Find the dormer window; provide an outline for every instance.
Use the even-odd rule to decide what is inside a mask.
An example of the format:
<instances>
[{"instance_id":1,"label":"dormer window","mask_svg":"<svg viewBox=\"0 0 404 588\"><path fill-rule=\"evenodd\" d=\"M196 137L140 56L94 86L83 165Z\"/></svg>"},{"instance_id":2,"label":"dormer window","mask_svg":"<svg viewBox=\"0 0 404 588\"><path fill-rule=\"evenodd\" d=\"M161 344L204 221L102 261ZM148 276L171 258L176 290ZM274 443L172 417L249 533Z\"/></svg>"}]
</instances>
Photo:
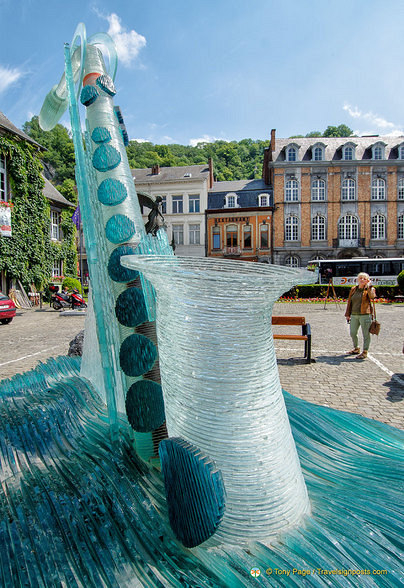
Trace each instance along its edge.
<instances>
[{"instance_id":1,"label":"dormer window","mask_svg":"<svg viewBox=\"0 0 404 588\"><path fill-rule=\"evenodd\" d=\"M342 159L346 161L351 161L355 159L355 145L351 144L347 144L342 147Z\"/></svg>"},{"instance_id":2,"label":"dormer window","mask_svg":"<svg viewBox=\"0 0 404 588\"><path fill-rule=\"evenodd\" d=\"M324 161L325 157L324 154L325 150L324 147L326 147L322 144L315 144L312 148L312 160L315 161Z\"/></svg>"},{"instance_id":3,"label":"dormer window","mask_svg":"<svg viewBox=\"0 0 404 588\"><path fill-rule=\"evenodd\" d=\"M404 160L404 143L402 143L402 144L398 146L398 159L403 160Z\"/></svg>"},{"instance_id":4,"label":"dormer window","mask_svg":"<svg viewBox=\"0 0 404 588\"><path fill-rule=\"evenodd\" d=\"M286 161L291 162L296 162L298 159L298 147L295 145L289 145L286 149Z\"/></svg>"},{"instance_id":5,"label":"dormer window","mask_svg":"<svg viewBox=\"0 0 404 588\"><path fill-rule=\"evenodd\" d=\"M225 197L225 208L236 208L237 206L237 194L235 193L228 193Z\"/></svg>"},{"instance_id":6,"label":"dormer window","mask_svg":"<svg viewBox=\"0 0 404 588\"><path fill-rule=\"evenodd\" d=\"M268 194L263 194L259 195L259 206L261 207L265 207L270 206L270 198Z\"/></svg>"},{"instance_id":7,"label":"dormer window","mask_svg":"<svg viewBox=\"0 0 404 588\"><path fill-rule=\"evenodd\" d=\"M385 144L379 142L372 146L372 156L373 160L382 160L385 158L384 153L385 148Z\"/></svg>"}]
</instances>

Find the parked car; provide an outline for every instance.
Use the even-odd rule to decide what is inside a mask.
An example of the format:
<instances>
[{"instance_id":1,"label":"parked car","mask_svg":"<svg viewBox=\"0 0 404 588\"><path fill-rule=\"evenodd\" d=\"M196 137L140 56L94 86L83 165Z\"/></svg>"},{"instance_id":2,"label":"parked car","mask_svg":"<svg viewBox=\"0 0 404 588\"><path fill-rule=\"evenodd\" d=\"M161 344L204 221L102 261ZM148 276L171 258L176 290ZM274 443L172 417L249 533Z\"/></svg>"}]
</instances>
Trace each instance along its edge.
<instances>
[{"instance_id":1,"label":"parked car","mask_svg":"<svg viewBox=\"0 0 404 588\"><path fill-rule=\"evenodd\" d=\"M9 297L5 295L0 292L0 321L2 324L6 324L10 323L16 314L16 307L13 301Z\"/></svg>"}]
</instances>

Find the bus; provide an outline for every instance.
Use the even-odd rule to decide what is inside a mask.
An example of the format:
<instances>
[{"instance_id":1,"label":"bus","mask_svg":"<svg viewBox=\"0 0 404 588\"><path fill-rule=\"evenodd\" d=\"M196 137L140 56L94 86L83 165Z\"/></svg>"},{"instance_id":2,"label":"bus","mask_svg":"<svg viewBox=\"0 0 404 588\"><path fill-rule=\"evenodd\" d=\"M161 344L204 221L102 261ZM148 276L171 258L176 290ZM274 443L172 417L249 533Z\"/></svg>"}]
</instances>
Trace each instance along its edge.
<instances>
[{"instance_id":1,"label":"bus","mask_svg":"<svg viewBox=\"0 0 404 588\"><path fill-rule=\"evenodd\" d=\"M400 272L404 270L404 257L400 258L357 258L343 259L313 260L308 263L308 269L315 270L318 268L318 278L317 283L324 284L328 284L332 277L333 285L355 285L357 276L361 271L369 274L373 285L397 285L397 277Z\"/></svg>"}]
</instances>

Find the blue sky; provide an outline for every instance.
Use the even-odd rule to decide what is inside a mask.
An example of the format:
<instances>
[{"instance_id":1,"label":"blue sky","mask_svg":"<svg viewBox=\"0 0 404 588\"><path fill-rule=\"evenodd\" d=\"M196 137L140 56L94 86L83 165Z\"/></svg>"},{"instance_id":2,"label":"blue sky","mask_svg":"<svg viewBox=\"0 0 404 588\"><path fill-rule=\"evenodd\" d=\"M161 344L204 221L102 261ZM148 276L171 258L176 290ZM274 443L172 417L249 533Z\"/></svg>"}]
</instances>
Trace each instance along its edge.
<instances>
[{"instance_id":1,"label":"blue sky","mask_svg":"<svg viewBox=\"0 0 404 588\"><path fill-rule=\"evenodd\" d=\"M116 42L120 58L116 80L117 91L116 103L121 106L130 139L147 140L157 143L195 144L199 140L240 140L244 138L269 139L271 128L276 128L278 138L317 130L322 131L330 124L345 123L359 134L404 134L404 86L402 45L404 18L404 2L400 0L275 0L93 0L0 0L2 31L0 38L0 110L19 127L33 115L39 113L45 95L60 78L63 68L63 43L70 42L78 22L84 22L89 36L97 32L109 32ZM67 115L60 122L69 125Z\"/></svg>"}]
</instances>

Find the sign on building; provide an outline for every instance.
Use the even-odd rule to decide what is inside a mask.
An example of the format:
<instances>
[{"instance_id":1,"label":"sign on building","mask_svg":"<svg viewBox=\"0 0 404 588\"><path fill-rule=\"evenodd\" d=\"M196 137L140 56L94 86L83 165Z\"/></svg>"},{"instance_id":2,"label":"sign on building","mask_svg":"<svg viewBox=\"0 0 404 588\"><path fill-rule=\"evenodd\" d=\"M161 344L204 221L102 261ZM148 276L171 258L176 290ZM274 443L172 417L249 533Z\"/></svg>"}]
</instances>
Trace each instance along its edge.
<instances>
[{"instance_id":1,"label":"sign on building","mask_svg":"<svg viewBox=\"0 0 404 588\"><path fill-rule=\"evenodd\" d=\"M11 218L11 209L9 203L0 203L0 235L5 236L12 237Z\"/></svg>"}]
</instances>

